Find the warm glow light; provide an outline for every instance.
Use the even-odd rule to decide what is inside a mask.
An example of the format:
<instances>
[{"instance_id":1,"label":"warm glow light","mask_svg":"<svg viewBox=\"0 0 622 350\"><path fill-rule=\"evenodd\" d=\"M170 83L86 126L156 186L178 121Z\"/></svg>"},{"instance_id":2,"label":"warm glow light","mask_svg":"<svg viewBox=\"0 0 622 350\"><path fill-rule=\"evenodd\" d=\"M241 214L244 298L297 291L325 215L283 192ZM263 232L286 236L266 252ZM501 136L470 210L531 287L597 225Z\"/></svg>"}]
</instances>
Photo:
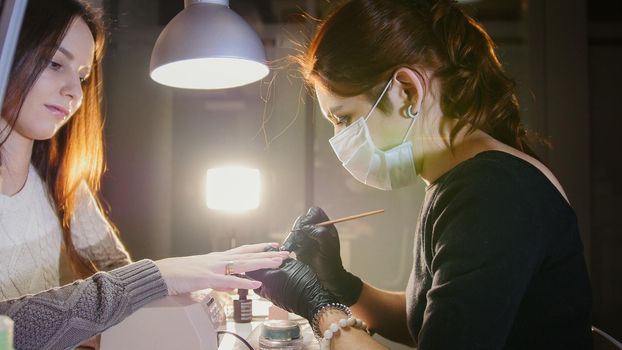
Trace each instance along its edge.
<instances>
[{"instance_id":1,"label":"warm glow light","mask_svg":"<svg viewBox=\"0 0 622 350\"><path fill-rule=\"evenodd\" d=\"M204 58L179 61L163 65L153 70L150 77L157 82L166 85L179 88L200 89L221 89L235 87L245 85L256 81L265 77L270 72L267 66L258 62L244 59L234 58Z\"/></svg>"},{"instance_id":2,"label":"warm glow light","mask_svg":"<svg viewBox=\"0 0 622 350\"><path fill-rule=\"evenodd\" d=\"M212 209L239 212L257 208L259 204L260 194L260 175L259 170L250 168L238 167L224 167L222 168L215 168L207 170L206 195L206 202L208 207Z\"/></svg>"}]
</instances>

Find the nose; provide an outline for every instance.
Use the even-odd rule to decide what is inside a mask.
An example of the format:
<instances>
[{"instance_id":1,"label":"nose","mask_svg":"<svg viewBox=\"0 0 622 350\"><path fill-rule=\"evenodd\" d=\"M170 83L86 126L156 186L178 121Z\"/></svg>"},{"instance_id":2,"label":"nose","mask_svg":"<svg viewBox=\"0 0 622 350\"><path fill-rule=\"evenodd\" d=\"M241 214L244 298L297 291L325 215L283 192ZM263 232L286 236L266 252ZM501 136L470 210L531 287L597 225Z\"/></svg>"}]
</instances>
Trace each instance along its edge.
<instances>
[{"instance_id":1,"label":"nose","mask_svg":"<svg viewBox=\"0 0 622 350\"><path fill-rule=\"evenodd\" d=\"M76 108L81 103L83 95L82 84L79 76L71 74L71 76L66 78L60 92L63 97L67 97L69 99L69 103L72 110Z\"/></svg>"}]
</instances>

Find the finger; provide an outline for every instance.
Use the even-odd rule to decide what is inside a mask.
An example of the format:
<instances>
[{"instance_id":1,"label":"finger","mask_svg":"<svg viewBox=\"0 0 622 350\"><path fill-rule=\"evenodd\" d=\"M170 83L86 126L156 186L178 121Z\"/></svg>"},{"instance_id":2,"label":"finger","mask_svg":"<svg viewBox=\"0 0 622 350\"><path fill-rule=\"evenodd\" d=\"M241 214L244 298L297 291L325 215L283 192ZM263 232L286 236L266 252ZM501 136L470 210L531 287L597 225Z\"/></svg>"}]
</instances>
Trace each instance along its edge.
<instances>
[{"instance_id":1,"label":"finger","mask_svg":"<svg viewBox=\"0 0 622 350\"><path fill-rule=\"evenodd\" d=\"M222 253L231 254L254 253L265 252L266 248L273 247L277 248L279 244L275 242L269 243L263 243L244 245L234 248L228 250Z\"/></svg>"},{"instance_id":2,"label":"finger","mask_svg":"<svg viewBox=\"0 0 622 350\"><path fill-rule=\"evenodd\" d=\"M299 228L304 225L304 220L306 217L306 215L301 215L297 217L293 225L292 230L295 230Z\"/></svg>"},{"instance_id":3,"label":"finger","mask_svg":"<svg viewBox=\"0 0 622 350\"><path fill-rule=\"evenodd\" d=\"M252 259L237 261L235 262L233 270L234 270L234 273L244 273L261 269L278 268L283 262L283 258L272 258Z\"/></svg>"},{"instance_id":4,"label":"finger","mask_svg":"<svg viewBox=\"0 0 622 350\"><path fill-rule=\"evenodd\" d=\"M296 237L294 249L294 252L296 252L297 256L303 251L307 251L311 254L315 254L319 248L319 239L310 236L310 232L304 232L300 231Z\"/></svg>"},{"instance_id":5,"label":"finger","mask_svg":"<svg viewBox=\"0 0 622 350\"><path fill-rule=\"evenodd\" d=\"M219 276L213 280L212 287L214 289L236 289L234 288L243 289L256 289L262 286L262 282L260 281L254 280L237 277L235 276L228 275L226 276Z\"/></svg>"},{"instance_id":6,"label":"finger","mask_svg":"<svg viewBox=\"0 0 622 350\"><path fill-rule=\"evenodd\" d=\"M217 273L221 275L225 275L238 274L253 270L271 268L275 268L281 265L285 257L273 257L271 258L250 259L232 260L227 260L219 262L221 266L216 269Z\"/></svg>"},{"instance_id":7,"label":"finger","mask_svg":"<svg viewBox=\"0 0 622 350\"><path fill-rule=\"evenodd\" d=\"M289 256L289 252L285 251L273 251L269 252L253 253L239 254L227 255L225 260L231 260L238 261L245 260L260 259L281 258L283 259Z\"/></svg>"},{"instance_id":8,"label":"finger","mask_svg":"<svg viewBox=\"0 0 622 350\"><path fill-rule=\"evenodd\" d=\"M314 206L310 208L307 214L308 217L309 215L312 219L313 217L312 223L317 223L330 220L329 219L329 218L323 210L319 207Z\"/></svg>"},{"instance_id":9,"label":"finger","mask_svg":"<svg viewBox=\"0 0 622 350\"><path fill-rule=\"evenodd\" d=\"M319 242L324 239L330 237L331 231L326 227L318 226L314 226L313 229L307 231L306 234L307 236L315 241Z\"/></svg>"},{"instance_id":10,"label":"finger","mask_svg":"<svg viewBox=\"0 0 622 350\"><path fill-rule=\"evenodd\" d=\"M294 230L298 230L302 228L307 225L313 224L319 222L319 221L316 222L313 215L314 211L312 210L316 207L312 207L308 209L307 213L298 217L293 228Z\"/></svg>"},{"instance_id":11,"label":"finger","mask_svg":"<svg viewBox=\"0 0 622 350\"><path fill-rule=\"evenodd\" d=\"M298 225L297 229L304 229L304 226L313 225L322 222L328 221L329 219L325 213L321 209L317 207L311 207L305 216L303 216Z\"/></svg>"},{"instance_id":12,"label":"finger","mask_svg":"<svg viewBox=\"0 0 622 350\"><path fill-rule=\"evenodd\" d=\"M250 271L246 272L245 276L255 280L263 281L266 274L266 273L271 270L257 270L253 271Z\"/></svg>"},{"instance_id":13,"label":"finger","mask_svg":"<svg viewBox=\"0 0 622 350\"><path fill-rule=\"evenodd\" d=\"M299 217L299 219L296 224L295 229L302 229L306 226L313 225L313 224L321 222L322 221L317 221L311 214L307 213L306 215Z\"/></svg>"}]
</instances>

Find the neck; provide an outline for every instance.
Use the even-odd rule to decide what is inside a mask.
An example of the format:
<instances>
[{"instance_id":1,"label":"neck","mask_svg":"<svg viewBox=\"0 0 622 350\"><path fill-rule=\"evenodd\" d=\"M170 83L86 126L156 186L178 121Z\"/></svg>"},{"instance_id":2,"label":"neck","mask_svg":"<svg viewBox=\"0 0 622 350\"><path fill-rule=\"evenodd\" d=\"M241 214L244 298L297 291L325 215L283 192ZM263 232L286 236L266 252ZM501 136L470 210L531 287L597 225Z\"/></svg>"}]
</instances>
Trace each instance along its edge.
<instances>
[{"instance_id":1,"label":"neck","mask_svg":"<svg viewBox=\"0 0 622 350\"><path fill-rule=\"evenodd\" d=\"M0 149L0 193L9 196L13 195L20 191L27 179L34 141L24 137L14 130L9 132L10 129L4 119L0 118L0 140L5 140Z\"/></svg>"},{"instance_id":2,"label":"neck","mask_svg":"<svg viewBox=\"0 0 622 350\"><path fill-rule=\"evenodd\" d=\"M422 139L422 152L419 158L418 167L419 173L424 182L429 185L446 173L462 162L471 158L479 153L484 151L498 148L498 142L489 135L479 130L468 133L464 129L459 132L454 139L453 149L449 147L449 133L455 123L453 122L448 122L439 129L438 125L426 132L427 135L434 135Z\"/></svg>"}]
</instances>

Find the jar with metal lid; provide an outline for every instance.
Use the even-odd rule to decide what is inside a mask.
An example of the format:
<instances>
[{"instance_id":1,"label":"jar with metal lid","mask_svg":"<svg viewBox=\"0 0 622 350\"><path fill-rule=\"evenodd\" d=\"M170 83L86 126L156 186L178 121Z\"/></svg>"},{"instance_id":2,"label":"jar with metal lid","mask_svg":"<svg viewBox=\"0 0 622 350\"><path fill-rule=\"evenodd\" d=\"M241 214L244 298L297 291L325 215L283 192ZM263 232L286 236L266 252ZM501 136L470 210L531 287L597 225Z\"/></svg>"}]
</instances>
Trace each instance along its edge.
<instances>
[{"instance_id":1,"label":"jar with metal lid","mask_svg":"<svg viewBox=\"0 0 622 350\"><path fill-rule=\"evenodd\" d=\"M300 327L296 322L288 320L271 320L264 322L261 326L261 334L259 339L260 350L301 350L303 346L303 339Z\"/></svg>"}]
</instances>

